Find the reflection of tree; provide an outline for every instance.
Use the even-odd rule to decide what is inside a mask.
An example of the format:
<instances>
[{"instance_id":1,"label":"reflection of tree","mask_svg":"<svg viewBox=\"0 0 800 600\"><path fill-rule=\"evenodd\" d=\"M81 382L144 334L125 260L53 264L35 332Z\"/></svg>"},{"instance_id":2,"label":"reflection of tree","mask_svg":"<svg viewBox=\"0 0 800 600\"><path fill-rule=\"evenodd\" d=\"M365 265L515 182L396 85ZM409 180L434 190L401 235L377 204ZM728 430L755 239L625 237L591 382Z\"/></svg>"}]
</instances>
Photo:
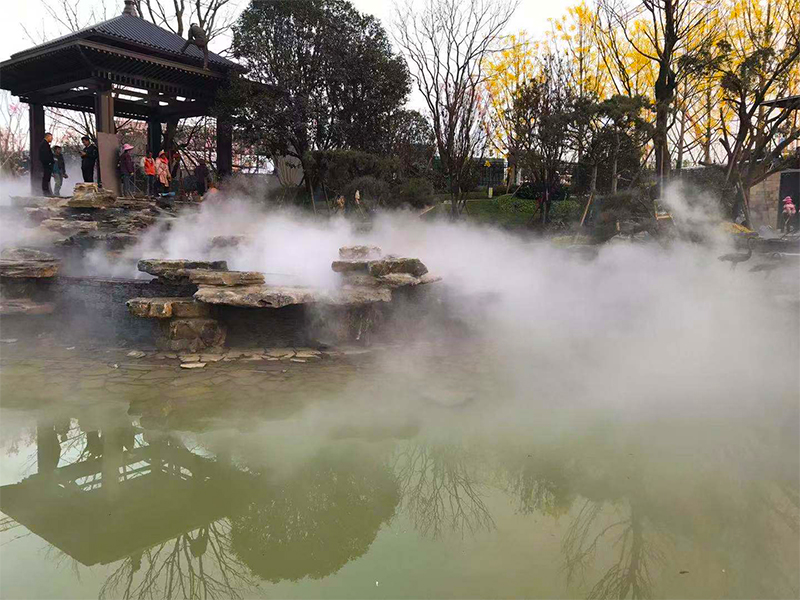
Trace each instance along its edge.
<instances>
[{"instance_id":1,"label":"reflection of tree","mask_svg":"<svg viewBox=\"0 0 800 600\"><path fill-rule=\"evenodd\" d=\"M395 466L406 508L415 526L422 534L438 537L446 527L457 531L474 533L481 529L490 529L494 527L494 521L483 499L482 487L474 473L467 466L467 457L463 448L443 445L416 445L398 453Z\"/></svg>"},{"instance_id":2,"label":"reflection of tree","mask_svg":"<svg viewBox=\"0 0 800 600\"><path fill-rule=\"evenodd\" d=\"M374 540L381 525L393 517L399 500L397 481L384 464L365 462L363 458L320 455L284 480L257 482L246 508L232 518L232 547L238 558L248 566L253 574L272 583L287 579L294 581L307 577L318 579L336 572L348 562L364 554Z\"/></svg>"},{"instance_id":3,"label":"reflection of tree","mask_svg":"<svg viewBox=\"0 0 800 600\"><path fill-rule=\"evenodd\" d=\"M594 534L592 526L604 507L604 503L587 500L570 526L562 544L568 583L583 571L589 562L593 560L598 544L612 534L616 536L612 544L617 550L616 562L594 586L589 593L588 598L628 598L637 599L653 597L652 581L650 568L652 562L663 562L664 554L655 542L645 536L645 521L635 502L629 502L630 513L626 518L615 521Z\"/></svg>"},{"instance_id":4,"label":"reflection of tree","mask_svg":"<svg viewBox=\"0 0 800 600\"><path fill-rule=\"evenodd\" d=\"M169 541L124 559L102 586L99 598L152 598L167 599L178 598L187 599L242 598L241 590L253 589L257 584L249 575L246 568L232 555L230 544L230 523L225 519L193 531L185 533Z\"/></svg>"},{"instance_id":5,"label":"reflection of tree","mask_svg":"<svg viewBox=\"0 0 800 600\"><path fill-rule=\"evenodd\" d=\"M511 476L510 493L519 498L521 512L528 515L537 512L557 517L568 512L575 498L575 493L571 490L569 474L561 462L547 458L543 459L534 459L529 456L516 475Z\"/></svg>"}]
</instances>

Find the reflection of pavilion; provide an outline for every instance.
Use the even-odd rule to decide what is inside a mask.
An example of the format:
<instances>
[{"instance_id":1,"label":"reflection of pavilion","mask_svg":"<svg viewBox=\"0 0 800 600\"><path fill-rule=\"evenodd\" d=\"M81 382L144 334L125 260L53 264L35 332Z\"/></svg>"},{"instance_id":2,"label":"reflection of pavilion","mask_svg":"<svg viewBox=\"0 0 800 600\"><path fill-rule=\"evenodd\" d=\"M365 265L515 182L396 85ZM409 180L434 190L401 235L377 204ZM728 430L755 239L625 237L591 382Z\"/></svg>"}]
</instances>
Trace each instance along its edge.
<instances>
[{"instance_id":1,"label":"reflection of pavilion","mask_svg":"<svg viewBox=\"0 0 800 600\"><path fill-rule=\"evenodd\" d=\"M101 597L195 598L199 589L208 598L237 598L257 584L256 577L272 581L327 577L366 552L383 524L393 517L400 498L396 479L384 463L348 451L319 453L288 476L276 481L259 471L238 469L228 459L203 457L190 451L174 437L144 430L126 421L100 431L82 431L73 423L38 425L36 455L38 472L19 483L0 488L0 510L67 555L86 566L116 563L100 592Z\"/></svg>"},{"instance_id":2,"label":"reflection of pavilion","mask_svg":"<svg viewBox=\"0 0 800 600\"><path fill-rule=\"evenodd\" d=\"M83 565L107 564L144 551L149 548L225 517L226 503L216 501L224 483L223 468L215 461L192 453L175 440L165 437L146 443L142 433L130 425L103 432L88 432L85 450L75 462L57 467L61 443L52 427L37 427L37 451L38 473L19 483L0 487L0 510Z\"/></svg>"}]
</instances>

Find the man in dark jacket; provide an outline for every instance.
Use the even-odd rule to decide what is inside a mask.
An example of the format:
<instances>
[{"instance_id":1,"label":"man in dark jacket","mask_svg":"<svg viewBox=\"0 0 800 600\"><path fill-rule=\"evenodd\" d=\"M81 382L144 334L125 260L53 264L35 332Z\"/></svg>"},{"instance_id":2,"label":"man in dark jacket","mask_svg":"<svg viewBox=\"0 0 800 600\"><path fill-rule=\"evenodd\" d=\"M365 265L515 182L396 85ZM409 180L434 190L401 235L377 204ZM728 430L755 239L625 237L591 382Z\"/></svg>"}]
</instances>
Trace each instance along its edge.
<instances>
[{"instance_id":1,"label":"man in dark jacket","mask_svg":"<svg viewBox=\"0 0 800 600\"><path fill-rule=\"evenodd\" d=\"M122 152L120 156L118 164L122 177L122 185L123 183L122 195L132 197L134 194L134 178L135 168L133 158L130 152L134 147L129 144L124 144L122 148Z\"/></svg>"},{"instance_id":2,"label":"man in dark jacket","mask_svg":"<svg viewBox=\"0 0 800 600\"><path fill-rule=\"evenodd\" d=\"M207 47L208 40L205 32L197 23L192 23L189 29L186 42L183 47L181 52L185 53L188 47L193 44L204 53L204 69L208 70L208 45Z\"/></svg>"},{"instance_id":3,"label":"man in dark jacket","mask_svg":"<svg viewBox=\"0 0 800 600\"><path fill-rule=\"evenodd\" d=\"M54 161L54 156L50 144L53 138L52 134L47 132L39 148L39 159L43 169L42 190L45 196L52 196L50 189L50 180L52 176L52 172Z\"/></svg>"},{"instance_id":4,"label":"man in dark jacket","mask_svg":"<svg viewBox=\"0 0 800 600\"><path fill-rule=\"evenodd\" d=\"M81 169L84 182L91 183L94 179L94 175L95 165L98 158L98 149L91 141L88 135L81 138L84 147L81 153Z\"/></svg>"},{"instance_id":5,"label":"man in dark jacket","mask_svg":"<svg viewBox=\"0 0 800 600\"><path fill-rule=\"evenodd\" d=\"M196 167L194 171L197 187L197 191L200 196L204 196L206 192L208 179L209 175L209 171L204 160L201 159Z\"/></svg>"}]
</instances>

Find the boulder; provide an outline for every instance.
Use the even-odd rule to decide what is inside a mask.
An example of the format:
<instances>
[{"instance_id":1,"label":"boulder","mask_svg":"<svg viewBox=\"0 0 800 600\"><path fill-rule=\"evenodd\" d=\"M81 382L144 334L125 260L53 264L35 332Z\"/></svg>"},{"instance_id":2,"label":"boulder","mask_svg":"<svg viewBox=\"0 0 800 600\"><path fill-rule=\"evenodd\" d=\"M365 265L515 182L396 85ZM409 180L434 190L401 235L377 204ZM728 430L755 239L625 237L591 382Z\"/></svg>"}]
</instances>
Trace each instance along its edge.
<instances>
[{"instance_id":1,"label":"boulder","mask_svg":"<svg viewBox=\"0 0 800 600\"><path fill-rule=\"evenodd\" d=\"M333 261L332 266L332 271L345 274L358 273L367 273L374 277L379 277L390 274L400 273L404 273L412 275L416 277L420 277L428 272L427 268L419 259L413 258L405 258L388 256L384 258L375 260L361 259L354 259Z\"/></svg>"},{"instance_id":2,"label":"boulder","mask_svg":"<svg viewBox=\"0 0 800 600\"><path fill-rule=\"evenodd\" d=\"M380 247L363 245L357 245L353 246L344 246L339 249L339 257L344 260L365 259L379 259L382 255L382 251Z\"/></svg>"},{"instance_id":3,"label":"boulder","mask_svg":"<svg viewBox=\"0 0 800 600\"><path fill-rule=\"evenodd\" d=\"M155 342L161 350L178 351L188 351L195 352L205 349L222 347L225 341L226 335L225 328L217 321L213 319L195 318L184 319L174 318L160 321L162 336Z\"/></svg>"},{"instance_id":4,"label":"boulder","mask_svg":"<svg viewBox=\"0 0 800 600\"><path fill-rule=\"evenodd\" d=\"M229 236L216 236L210 239L210 248L224 248L235 247L252 242L252 238L245 235L231 235Z\"/></svg>"},{"instance_id":5,"label":"boulder","mask_svg":"<svg viewBox=\"0 0 800 600\"><path fill-rule=\"evenodd\" d=\"M189 269L198 269L218 271L227 271L227 265L226 261L195 261L183 259L140 259L137 264L138 270L159 277L167 279L175 278L180 279L184 279L187 277L182 273Z\"/></svg>"},{"instance_id":6,"label":"boulder","mask_svg":"<svg viewBox=\"0 0 800 600\"><path fill-rule=\"evenodd\" d=\"M70 199L66 201L65 205L74 208L102 208L115 205L116 200L116 196L113 191L98 187L97 183L77 183L74 187L73 195Z\"/></svg>"},{"instance_id":7,"label":"boulder","mask_svg":"<svg viewBox=\"0 0 800 600\"><path fill-rule=\"evenodd\" d=\"M390 274L404 273L412 275L416 277L420 277L428 272L427 268L419 259L413 258L387 257L380 260L369 261L368 268L369 273L376 278Z\"/></svg>"},{"instance_id":8,"label":"boulder","mask_svg":"<svg viewBox=\"0 0 800 600\"><path fill-rule=\"evenodd\" d=\"M210 316L211 310L210 306L198 302L191 298L180 297L168 298L135 298L128 300L126 304L130 313L134 316L144 318L205 318Z\"/></svg>"},{"instance_id":9,"label":"boulder","mask_svg":"<svg viewBox=\"0 0 800 600\"><path fill-rule=\"evenodd\" d=\"M57 274L59 267L59 260L53 255L33 249L23 248L9 248L0 252L0 277L7 278L48 278L53 277Z\"/></svg>"}]
</instances>

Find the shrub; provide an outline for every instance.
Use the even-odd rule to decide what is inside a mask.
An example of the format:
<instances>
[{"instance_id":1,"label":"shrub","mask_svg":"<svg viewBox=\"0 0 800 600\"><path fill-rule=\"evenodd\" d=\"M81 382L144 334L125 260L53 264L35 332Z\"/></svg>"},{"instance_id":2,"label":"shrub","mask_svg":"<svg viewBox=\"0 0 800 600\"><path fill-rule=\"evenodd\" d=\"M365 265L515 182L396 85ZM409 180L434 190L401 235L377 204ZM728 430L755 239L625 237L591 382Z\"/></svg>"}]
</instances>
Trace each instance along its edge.
<instances>
[{"instance_id":1,"label":"shrub","mask_svg":"<svg viewBox=\"0 0 800 600\"><path fill-rule=\"evenodd\" d=\"M389 186L386 182L371 176L364 176L354 179L345 186L342 192L348 203L353 201L356 189L360 192L361 201L370 207L382 204L389 197Z\"/></svg>"},{"instance_id":2,"label":"shrub","mask_svg":"<svg viewBox=\"0 0 800 600\"><path fill-rule=\"evenodd\" d=\"M385 202L386 205L394 208L409 205L416 208L422 208L433 203L433 185L429 180L421 178L411 178L394 187L389 197Z\"/></svg>"},{"instance_id":3,"label":"shrub","mask_svg":"<svg viewBox=\"0 0 800 600\"><path fill-rule=\"evenodd\" d=\"M582 208L579 202L572 200L564 200L552 203L549 215L552 222L567 224L578 221L582 215Z\"/></svg>"}]
</instances>

